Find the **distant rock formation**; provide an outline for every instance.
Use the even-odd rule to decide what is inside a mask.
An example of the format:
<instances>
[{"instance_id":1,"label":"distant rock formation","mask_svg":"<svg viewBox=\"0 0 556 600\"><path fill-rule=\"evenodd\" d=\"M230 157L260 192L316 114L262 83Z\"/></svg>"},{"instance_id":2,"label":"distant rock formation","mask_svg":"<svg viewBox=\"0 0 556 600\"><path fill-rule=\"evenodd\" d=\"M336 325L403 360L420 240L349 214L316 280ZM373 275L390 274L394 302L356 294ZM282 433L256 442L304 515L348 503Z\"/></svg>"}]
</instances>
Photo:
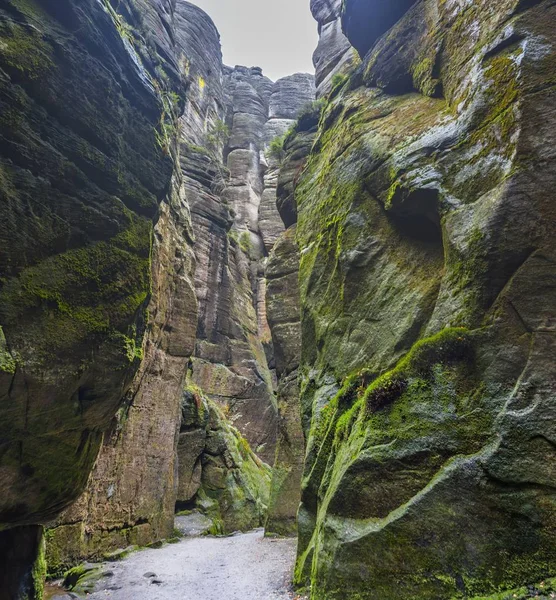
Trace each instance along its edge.
<instances>
[{"instance_id":1,"label":"distant rock formation","mask_svg":"<svg viewBox=\"0 0 556 600\"><path fill-rule=\"evenodd\" d=\"M342 0L311 0L311 11L318 24L319 42L313 56L316 73L317 96L322 97L329 93L333 86L333 79L335 75L347 75L359 63L359 57L342 30L341 14L342 8Z\"/></svg>"}]
</instances>

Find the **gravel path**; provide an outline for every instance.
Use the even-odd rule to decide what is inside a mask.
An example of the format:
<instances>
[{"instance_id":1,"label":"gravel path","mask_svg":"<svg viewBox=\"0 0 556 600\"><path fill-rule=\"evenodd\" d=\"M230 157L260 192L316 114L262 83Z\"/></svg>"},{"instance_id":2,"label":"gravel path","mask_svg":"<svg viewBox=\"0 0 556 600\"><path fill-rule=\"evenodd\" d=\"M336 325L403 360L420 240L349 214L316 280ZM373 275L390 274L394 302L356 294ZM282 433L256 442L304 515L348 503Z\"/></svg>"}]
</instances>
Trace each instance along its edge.
<instances>
[{"instance_id":1,"label":"gravel path","mask_svg":"<svg viewBox=\"0 0 556 600\"><path fill-rule=\"evenodd\" d=\"M113 575L103 578L97 586L96 591L87 597L91 600L206 600L290 600L296 597L291 591L290 583L295 553L296 540L272 539L264 538L262 530L223 538L204 537L186 539L178 543L167 545L160 549L144 550L133 554L119 563L107 565L107 569Z\"/></svg>"}]
</instances>

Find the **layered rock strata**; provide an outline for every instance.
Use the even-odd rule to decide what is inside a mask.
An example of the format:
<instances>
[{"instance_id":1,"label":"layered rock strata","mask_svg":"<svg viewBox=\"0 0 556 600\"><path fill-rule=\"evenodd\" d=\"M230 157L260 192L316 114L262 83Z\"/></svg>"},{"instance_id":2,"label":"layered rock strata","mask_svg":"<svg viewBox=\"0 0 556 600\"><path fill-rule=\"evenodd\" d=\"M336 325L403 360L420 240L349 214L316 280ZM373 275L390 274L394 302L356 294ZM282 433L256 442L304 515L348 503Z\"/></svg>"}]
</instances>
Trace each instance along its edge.
<instances>
[{"instance_id":1,"label":"layered rock strata","mask_svg":"<svg viewBox=\"0 0 556 600\"><path fill-rule=\"evenodd\" d=\"M334 75L347 75L359 62L359 57L342 30L342 0L311 0L311 11L318 24L319 42L313 56L313 62L315 66L315 79L318 97L322 97L332 91Z\"/></svg>"},{"instance_id":2,"label":"layered rock strata","mask_svg":"<svg viewBox=\"0 0 556 600\"><path fill-rule=\"evenodd\" d=\"M414 2L382 3L377 0L345 0L344 30L366 60L345 86L334 93L324 113L311 157L296 189L302 331L301 402L308 445L299 522L298 583L311 585L311 598L481 598L541 580L556 572L554 462L556 375L554 368L554 307L556 303L553 190L555 183L554 23L556 8L553 2Z\"/></svg>"},{"instance_id":3,"label":"layered rock strata","mask_svg":"<svg viewBox=\"0 0 556 600\"><path fill-rule=\"evenodd\" d=\"M275 382L272 344L266 316L264 260L283 228L275 206L276 191L271 176L264 177L268 167L262 151L272 139L284 133L294 121L298 111L314 98L314 85L312 76L298 74L273 84L258 68L235 67L224 69L224 96L225 112L216 126L222 135L226 168L220 188L211 203L192 201L193 220L198 242L197 286L200 308L197 345L192 370L192 381L213 400L226 407L233 421L259 455L270 464L274 461L277 415L274 391Z\"/></svg>"},{"instance_id":4,"label":"layered rock strata","mask_svg":"<svg viewBox=\"0 0 556 600\"><path fill-rule=\"evenodd\" d=\"M284 167L286 156L286 152L283 146L272 153L271 146L281 140L285 141L286 134L293 128L302 112L310 110L316 94L314 76L307 74L296 74L277 81L274 87L270 98L269 117L264 129L265 154L266 168L264 176L264 189L259 210L259 224L265 245L266 254L269 255L277 240L284 231L284 223L277 208L277 195L278 179Z\"/></svg>"},{"instance_id":5,"label":"layered rock strata","mask_svg":"<svg viewBox=\"0 0 556 600\"><path fill-rule=\"evenodd\" d=\"M190 358L195 349L198 314L194 283L195 257L192 250L194 237L190 213L196 187L204 184L200 171L188 162L188 147L201 141L208 123L218 118L218 74L212 78L213 95L207 96L205 89L211 70L222 61L218 33L205 13L187 2L179 2L173 15L176 45L174 51L188 85L185 109L174 134L180 138L180 147L176 149L176 170L170 200L162 205L154 237L153 256L153 295L148 309L150 325L142 365L123 408L118 414L105 441L86 490L82 497L49 528L47 535L47 560L51 574L59 573L84 558L97 559L116 549L132 545L145 545L172 536L178 481L179 457L177 451L183 389ZM208 168L205 176L212 179L217 172Z\"/></svg>"},{"instance_id":6,"label":"layered rock strata","mask_svg":"<svg viewBox=\"0 0 556 600\"><path fill-rule=\"evenodd\" d=\"M194 503L210 514L220 529L247 528L261 524L268 497L268 468L248 460L223 465L231 472L220 481L225 488L218 490L214 480L213 458L207 448L199 449L200 436L217 436L212 429L191 431L191 425L181 421L180 405L187 372L192 384L208 396L215 415L220 414L214 402L240 427L261 456L273 462L276 430L272 348L266 315L263 257L273 243L258 212L264 185L264 160L260 160L268 121L283 119L282 127L290 126L297 111L315 96L310 76L294 76L274 85L257 69L223 68L218 32L207 15L192 4L180 0L172 13L173 51L188 87L183 114L173 135L179 135L179 148L173 153L179 166L168 202L162 205L153 244L154 293L149 308L149 334L141 369L108 434L84 495L48 528L47 557L51 574L58 573L84 558L95 559L126 545L145 545L172 535L174 504ZM221 418L214 430L232 431ZM249 443L230 434L238 447ZM274 209L273 221L281 221ZM190 252L194 239L195 257ZM261 502L253 502L257 492ZM246 468L250 476L241 475Z\"/></svg>"},{"instance_id":7,"label":"layered rock strata","mask_svg":"<svg viewBox=\"0 0 556 600\"><path fill-rule=\"evenodd\" d=\"M198 267L196 273L196 284L200 307L196 349L192 365L192 381L212 399L224 407L252 446L267 461L271 460L275 437L275 406L272 378L260 333L265 320L258 303L260 292L259 261L263 254L263 245L258 226L258 210L262 188L262 176L259 153L263 128L268 116L268 100L273 84L257 69L238 68L231 69L220 67L224 85L224 110L215 124L207 130L208 143L215 143L217 147L209 158L221 173L218 189L212 185L212 197L208 203L204 197L192 198L193 221L197 240ZM192 151L199 156L199 148Z\"/></svg>"},{"instance_id":8,"label":"layered rock strata","mask_svg":"<svg viewBox=\"0 0 556 600\"><path fill-rule=\"evenodd\" d=\"M276 199L277 208L287 228L275 244L269 257L266 269L267 291L267 314L272 335L278 384L277 393L279 417L276 455L272 480L269 509L265 528L266 534L293 535L297 530L296 518L300 500L301 479L303 471L305 443L301 420L301 409L299 401L299 367L301 355L301 331L298 277L300 258L296 238L297 207L295 197L295 186L303 170L314 140L320 115L320 105L316 104L296 122L283 143L283 157L280 163Z\"/></svg>"}]
</instances>

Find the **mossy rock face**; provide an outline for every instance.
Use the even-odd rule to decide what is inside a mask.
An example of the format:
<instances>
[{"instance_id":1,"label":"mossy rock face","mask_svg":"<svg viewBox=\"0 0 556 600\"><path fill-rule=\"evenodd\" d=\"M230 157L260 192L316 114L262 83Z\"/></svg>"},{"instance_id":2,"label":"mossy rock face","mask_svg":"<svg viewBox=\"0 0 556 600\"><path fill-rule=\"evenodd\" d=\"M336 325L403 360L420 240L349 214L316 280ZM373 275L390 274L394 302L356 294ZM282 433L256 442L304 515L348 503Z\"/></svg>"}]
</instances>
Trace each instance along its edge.
<instances>
[{"instance_id":1,"label":"mossy rock face","mask_svg":"<svg viewBox=\"0 0 556 600\"><path fill-rule=\"evenodd\" d=\"M556 574L554 468L556 374L551 359L555 349L553 318L556 302L555 211L550 191L556 184L553 27L556 9L551 2L475 2L465 5L425 0L414 4L371 50L359 70L332 97L322 117L312 152L296 188L302 333L301 404L307 451L299 518L299 553L295 579L302 588L311 585L311 599L470 598L496 597ZM346 14L359 3L345 0Z\"/></svg>"},{"instance_id":2,"label":"mossy rock face","mask_svg":"<svg viewBox=\"0 0 556 600\"><path fill-rule=\"evenodd\" d=\"M148 20L160 6L145 4L142 18L130 2L120 2L117 14L109 3L37 0L8 0L0 10L0 118L3 143L0 152L0 201L2 205L0 277L0 450L0 529L23 523L43 522L53 518L82 492L107 428L141 361L146 309L151 291L151 254L153 227L159 204L168 192L174 164L161 139L161 122L168 122L168 93L181 90L177 66L142 40Z\"/></svg>"},{"instance_id":3,"label":"mossy rock face","mask_svg":"<svg viewBox=\"0 0 556 600\"><path fill-rule=\"evenodd\" d=\"M298 281L299 255L295 240L296 228L292 225L277 241L269 258L266 269L267 287L267 317L272 332L276 370L278 378L277 398L279 415L278 440L273 470L268 516L265 526L265 534L292 535L296 533L296 517L300 499L300 483L303 470L305 442L300 420L299 390L300 332Z\"/></svg>"},{"instance_id":4,"label":"mossy rock face","mask_svg":"<svg viewBox=\"0 0 556 600\"><path fill-rule=\"evenodd\" d=\"M209 412L209 418L205 448L200 459L202 467L201 484L196 499L197 507L213 520L212 534L225 534L237 531L248 531L264 524L268 507L272 470L269 466L261 461L252 450L247 441L236 428L232 426L216 403L205 399Z\"/></svg>"}]
</instances>

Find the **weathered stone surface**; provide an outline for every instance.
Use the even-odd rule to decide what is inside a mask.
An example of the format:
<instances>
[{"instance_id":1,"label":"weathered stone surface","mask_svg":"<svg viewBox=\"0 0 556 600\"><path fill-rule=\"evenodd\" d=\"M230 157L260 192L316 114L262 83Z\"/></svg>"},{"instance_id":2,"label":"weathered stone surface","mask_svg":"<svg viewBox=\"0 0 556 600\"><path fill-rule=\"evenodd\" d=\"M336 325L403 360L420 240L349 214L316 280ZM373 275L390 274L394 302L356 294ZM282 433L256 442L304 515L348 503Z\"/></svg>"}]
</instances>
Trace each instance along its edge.
<instances>
[{"instance_id":1,"label":"weathered stone surface","mask_svg":"<svg viewBox=\"0 0 556 600\"><path fill-rule=\"evenodd\" d=\"M355 67L358 61L357 53L346 38L342 30L341 18L342 4L341 0L311 0L311 9L314 17L318 23L319 33L319 42L313 56L313 62L315 66L315 81L317 89L317 97L323 97L332 90L332 80L335 74L347 74Z\"/></svg>"},{"instance_id":2,"label":"weathered stone surface","mask_svg":"<svg viewBox=\"0 0 556 600\"><path fill-rule=\"evenodd\" d=\"M48 531L47 556L51 572L60 572L84 558L99 559L107 552L133 544L143 545L171 536L177 483L175 479L177 435L180 419L180 403L188 361L194 349L197 320L197 303L192 281L193 259L191 245L187 237L188 209L184 201L183 195L172 195L170 204L164 204L155 230L153 292L149 308L149 327L142 366L123 406L113 423L111 432L107 435L85 492L77 502L56 521Z\"/></svg>"},{"instance_id":3,"label":"weathered stone surface","mask_svg":"<svg viewBox=\"0 0 556 600\"><path fill-rule=\"evenodd\" d=\"M271 251L274 245L284 230L284 225L278 210L276 195L279 175L283 166L283 156L277 156L272 154L271 150L273 142L283 139L286 134L295 124L300 113L315 101L315 89L314 76L307 74L296 74L279 80L275 84L270 98L269 111L270 117L265 126L263 135L266 147L265 158L267 167L264 178L264 191L261 199L258 218L259 226L267 255Z\"/></svg>"},{"instance_id":4,"label":"weathered stone surface","mask_svg":"<svg viewBox=\"0 0 556 600\"><path fill-rule=\"evenodd\" d=\"M272 334L277 374L279 383L277 391L279 414L278 440L271 489L269 510L265 528L267 534L290 535L296 531L296 517L300 499L301 478L303 470L305 445L300 415L298 370L301 352L301 330L299 308L299 292L298 285L299 257L295 236L295 225L284 233L276 244L269 258L266 273L267 281L267 305L268 319Z\"/></svg>"},{"instance_id":5,"label":"weathered stone surface","mask_svg":"<svg viewBox=\"0 0 556 600\"><path fill-rule=\"evenodd\" d=\"M10 416L3 417L0 481L5 492L0 500L0 520L4 525L43 520L53 516L74 499L84 486L102 437L139 363L133 349L141 346L144 329L144 309L149 297L152 218L169 187L173 163L156 141L155 127L162 108L153 86L148 47L140 47L141 58L119 34L112 15L98 3L88 2L78 10L69 0L49 9L44 3L7 3L2 10L3 45L2 60L3 167L2 278L0 316L7 349L16 363L2 370L11 375L0 392ZM88 43L95 45L95 56L89 51Z\"/></svg>"},{"instance_id":6,"label":"weathered stone surface","mask_svg":"<svg viewBox=\"0 0 556 600\"><path fill-rule=\"evenodd\" d=\"M313 74L298 73L291 76L285 77L277 81L273 87L270 99L269 116L270 119L279 118L296 120L302 108L309 103L315 98L315 79Z\"/></svg>"},{"instance_id":7,"label":"weathered stone surface","mask_svg":"<svg viewBox=\"0 0 556 600\"><path fill-rule=\"evenodd\" d=\"M308 446L299 522L298 583L312 583L311 598L443 598L484 597L543 579L556 572L554 474L555 392L553 307L556 303L553 188L555 183L554 122L554 3L419 2L375 45L361 70L327 107L311 157L296 189L302 326L301 401ZM358 6L374 7L377 3L346 0L346 14L355 15ZM392 27L375 12L379 34Z\"/></svg>"},{"instance_id":8,"label":"weathered stone surface","mask_svg":"<svg viewBox=\"0 0 556 600\"><path fill-rule=\"evenodd\" d=\"M295 236L295 226L291 226L281 237L273 249L266 268L267 288L267 313L274 341L276 368L279 376L289 374L299 366L301 343L299 305L299 296L297 279L299 268L299 256Z\"/></svg>"},{"instance_id":9,"label":"weathered stone surface","mask_svg":"<svg viewBox=\"0 0 556 600\"><path fill-rule=\"evenodd\" d=\"M262 525L267 509L270 483L271 469L254 454L245 438L228 421L217 404L206 398L197 387L187 387L182 402L182 419L180 441L185 460L179 460L179 480L178 505L190 506L193 501L200 510L212 520L211 533L229 533L239 530L245 531ZM195 462L190 460L195 455Z\"/></svg>"},{"instance_id":10,"label":"weathered stone surface","mask_svg":"<svg viewBox=\"0 0 556 600\"><path fill-rule=\"evenodd\" d=\"M167 49L173 44L161 21L172 17L172 5L163 1L141 2L140 15L130 2L121 2L117 14L107 2L17 2L4 2L1 9L0 96L2 118L1 183L2 210L0 279L1 367L0 486L0 529L26 523L40 523L55 517L82 493L104 436L140 364L153 276L152 237L159 206L171 188L174 123L181 106L176 94L182 91L177 62ZM9 573L11 556L2 557L3 564ZM34 592L21 588L21 598Z\"/></svg>"},{"instance_id":11,"label":"weathered stone surface","mask_svg":"<svg viewBox=\"0 0 556 600\"><path fill-rule=\"evenodd\" d=\"M264 128L268 118L269 102L273 84L257 69L237 68L224 70L224 97L222 104L226 109L218 118L229 125L227 165L220 190L204 191L203 195L190 190L197 258L196 285L200 308L195 358L192 363L192 381L212 399L227 407L236 425L256 451L269 462L273 458L276 430L276 410L272 376L263 344L270 340L264 304L259 301L264 296L259 263L265 251L259 228L259 210L263 188L263 166L261 162ZM223 171L222 156L215 155L212 159L216 168L219 162ZM212 92L208 81L207 92Z\"/></svg>"},{"instance_id":12,"label":"weathered stone surface","mask_svg":"<svg viewBox=\"0 0 556 600\"><path fill-rule=\"evenodd\" d=\"M277 209L287 229L297 222L297 203L295 197L295 188L300 178L306 163L316 136L317 128L320 115L320 107L316 107L312 114L308 115L296 125L294 135L288 136L284 142L284 157L280 167L279 175L277 180L276 201Z\"/></svg>"},{"instance_id":13,"label":"weathered stone surface","mask_svg":"<svg viewBox=\"0 0 556 600\"><path fill-rule=\"evenodd\" d=\"M2 561L0 568L0 600L23 600L27 599L38 600L43 598L44 580L46 576L46 564L44 558L44 550L43 531L41 526L32 525L13 528L0 532L0 554Z\"/></svg>"}]
</instances>

